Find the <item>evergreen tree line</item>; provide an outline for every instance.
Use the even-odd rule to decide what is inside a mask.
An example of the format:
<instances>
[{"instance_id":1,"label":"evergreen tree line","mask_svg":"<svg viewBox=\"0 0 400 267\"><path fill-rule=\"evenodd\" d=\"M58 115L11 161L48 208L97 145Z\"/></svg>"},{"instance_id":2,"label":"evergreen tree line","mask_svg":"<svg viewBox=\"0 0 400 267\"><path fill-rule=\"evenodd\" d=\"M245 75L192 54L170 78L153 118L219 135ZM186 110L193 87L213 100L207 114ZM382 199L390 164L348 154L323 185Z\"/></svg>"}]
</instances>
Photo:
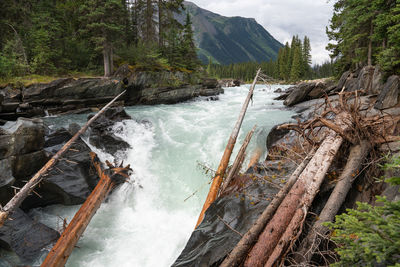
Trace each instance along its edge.
<instances>
[{"instance_id":1,"label":"evergreen tree line","mask_svg":"<svg viewBox=\"0 0 400 267\"><path fill-rule=\"evenodd\" d=\"M181 25L174 17L174 13L180 13L184 9L183 0L35 0L31 1L15 0L0 1L0 76L19 76L33 73L38 74L56 74L77 71L86 71L100 72L104 70L105 76L109 76L115 70L115 64L128 63L136 67L146 69L156 69L160 68L192 70L196 69L199 64L193 39L192 23L189 15L187 15L185 24Z\"/></svg>"},{"instance_id":2,"label":"evergreen tree line","mask_svg":"<svg viewBox=\"0 0 400 267\"><path fill-rule=\"evenodd\" d=\"M306 35L302 43L298 36L293 36L291 44L287 42L284 47L280 48L277 59L274 61L271 60L267 62L248 62L231 64L226 66L209 63L207 70L210 75L220 78L230 78L239 79L245 81L251 81L253 78L258 68L262 69L263 73L277 80L283 80L289 82L295 82L304 79L312 79L332 76L333 72L332 64L329 62L311 67L311 47L309 38Z\"/></svg>"},{"instance_id":3,"label":"evergreen tree line","mask_svg":"<svg viewBox=\"0 0 400 267\"><path fill-rule=\"evenodd\" d=\"M400 74L400 1L396 0L337 0L334 5L334 13L327 31L328 37L332 42L328 45L327 49L331 51L331 56L335 61L335 70L338 75L349 69L355 69L367 65L379 65L386 74Z\"/></svg>"}]
</instances>

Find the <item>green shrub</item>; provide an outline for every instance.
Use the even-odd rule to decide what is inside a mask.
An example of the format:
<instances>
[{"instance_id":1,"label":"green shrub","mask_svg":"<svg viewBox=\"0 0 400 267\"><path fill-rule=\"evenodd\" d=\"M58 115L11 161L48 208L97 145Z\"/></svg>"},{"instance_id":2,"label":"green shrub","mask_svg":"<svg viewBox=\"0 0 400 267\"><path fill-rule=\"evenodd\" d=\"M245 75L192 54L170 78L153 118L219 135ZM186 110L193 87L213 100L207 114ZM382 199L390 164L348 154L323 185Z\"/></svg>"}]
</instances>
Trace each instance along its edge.
<instances>
[{"instance_id":1,"label":"green shrub","mask_svg":"<svg viewBox=\"0 0 400 267\"><path fill-rule=\"evenodd\" d=\"M400 201L389 202L386 198L377 196L378 206L372 206L366 203L357 202L357 209L347 209L347 213L336 216L336 221L333 223L326 223L326 226L330 227L333 231L331 239L338 244L336 251L340 257L340 261L331 266L375 266L379 263L379 266L400 266ZM384 166L385 169L396 169L400 167L400 159L396 158L392 161ZM386 180L396 185L400 183L400 177L391 177Z\"/></svg>"}]
</instances>

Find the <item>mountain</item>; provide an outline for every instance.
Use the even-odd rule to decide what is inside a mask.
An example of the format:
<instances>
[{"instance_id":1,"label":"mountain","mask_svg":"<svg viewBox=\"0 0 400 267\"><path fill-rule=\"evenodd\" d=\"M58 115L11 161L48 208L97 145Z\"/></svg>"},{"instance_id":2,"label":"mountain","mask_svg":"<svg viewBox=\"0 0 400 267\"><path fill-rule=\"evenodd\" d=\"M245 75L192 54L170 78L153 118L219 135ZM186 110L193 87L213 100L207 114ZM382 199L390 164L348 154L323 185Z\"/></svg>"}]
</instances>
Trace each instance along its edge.
<instances>
[{"instance_id":1,"label":"mountain","mask_svg":"<svg viewBox=\"0 0 400 267\"><path fill-rule=\"evenodd\" d=\"M201 8L191 2L184 1L185 11L177 16L178 21L183 22L187 12L191 15L195 37L195 41L198 48L198 55L202 62L207 63L211 55L213 63L227 64L239 62L258 61L267 61L271 59L275 60L277 56L279 48L284 46L278 41L259 24L253 18L233 17L225 17Z\"/></svg>"}]
</instances>

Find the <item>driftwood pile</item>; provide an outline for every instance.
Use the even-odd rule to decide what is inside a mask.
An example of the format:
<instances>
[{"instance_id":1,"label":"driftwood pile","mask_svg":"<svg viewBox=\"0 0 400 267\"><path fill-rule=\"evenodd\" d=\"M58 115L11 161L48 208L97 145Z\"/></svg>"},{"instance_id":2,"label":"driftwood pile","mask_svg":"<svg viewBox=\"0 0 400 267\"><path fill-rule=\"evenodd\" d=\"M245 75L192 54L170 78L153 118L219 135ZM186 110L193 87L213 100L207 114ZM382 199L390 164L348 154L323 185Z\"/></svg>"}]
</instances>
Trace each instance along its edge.
<instances>
[{"instance_id":1,"label":"driftwood pile","mask_svg":"<svg viewBox=\"0 0 400 267\"><path fill-rule=\"evenodd\" d=\"M323 241L327 239L329 230L322 223L333 221L344 201L356 177L362 170L364 161L377 144L400 140L396 131L400 117L382 113L372 116L359 97L362 91L346 92L342 89L337 98L326 98L324 104L316 108L318 111L312 119L302 122L280 125L279 129L289 129L298 132L304 142L303 148L308 149L308 154L297 168L261 215L221 264L220 266L280 266L285 264L301 266L313 266L312 258ZM329 169L339 154L347 160L332 192L328 200L312 226L308 228L304 227L307 215ZM348 150L348 155L342 155ZM224 181L226 186L229 181ZM345 144L345 148L340 149Z\"/></svg>"}]
</instances>

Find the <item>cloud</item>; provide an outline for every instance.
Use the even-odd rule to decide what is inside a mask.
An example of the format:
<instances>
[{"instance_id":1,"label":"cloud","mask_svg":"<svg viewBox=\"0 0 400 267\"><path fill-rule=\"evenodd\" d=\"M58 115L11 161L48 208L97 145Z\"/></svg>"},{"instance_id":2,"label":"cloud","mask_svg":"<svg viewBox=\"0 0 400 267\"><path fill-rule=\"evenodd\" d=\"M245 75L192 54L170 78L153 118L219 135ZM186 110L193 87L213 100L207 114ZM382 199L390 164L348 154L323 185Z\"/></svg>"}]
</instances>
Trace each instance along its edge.
<instances>
[{"instance_id":1,"label":"cloud","mask_svg":"<svg viewBox=\"0 0 400 267\"><path fill-rule=\"evenodd\" d=\"M278 40L283 43L291 41L292 36L297 34L302 38L306 35L310 38L312 49L312 55L313 63L322 63L329 59L329 52L325 50L328 40L325 31L333 12L333 1L321 0L250 0L246 1L240 0L190 0L200 7L225 16L238 16L254 18L260 24Z\"/></svg>"}]
</instances>

